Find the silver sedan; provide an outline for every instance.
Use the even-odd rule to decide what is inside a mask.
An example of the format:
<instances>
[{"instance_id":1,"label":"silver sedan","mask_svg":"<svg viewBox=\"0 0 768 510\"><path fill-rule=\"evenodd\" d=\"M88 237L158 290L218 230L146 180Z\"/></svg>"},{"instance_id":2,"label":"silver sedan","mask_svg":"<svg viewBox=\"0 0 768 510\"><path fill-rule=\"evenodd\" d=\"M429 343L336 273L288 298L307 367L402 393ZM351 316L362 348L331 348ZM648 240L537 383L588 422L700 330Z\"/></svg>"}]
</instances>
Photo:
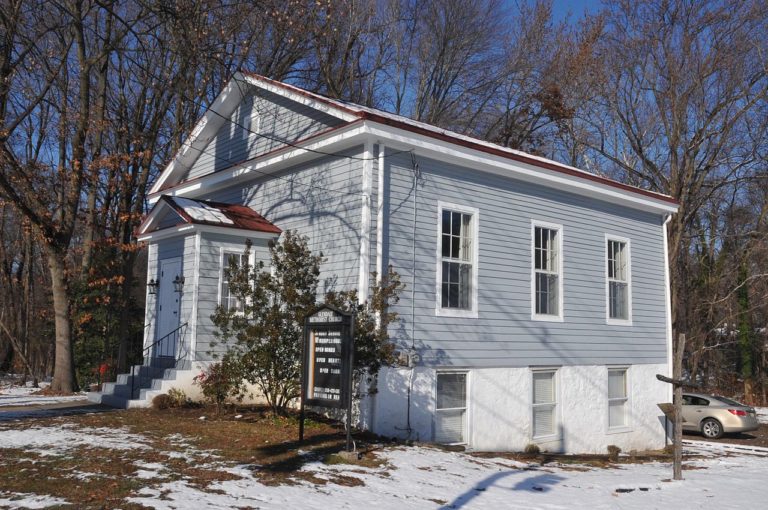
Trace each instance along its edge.
<instances>
[{"instance_id":1,"label":"silver sedan","mask_svg":"<svg viewBox=\"0 0 768 510\"><path fill-rule=\"evenodd\" d=\"M753 431L758 429L759 425L754 408L724 397L702 394L684 393L683 398L682 412L683 424L683 430L700 432L704 437L711 439L718 439L725 433L733 433Z\"/></svg>"}]
</instances>

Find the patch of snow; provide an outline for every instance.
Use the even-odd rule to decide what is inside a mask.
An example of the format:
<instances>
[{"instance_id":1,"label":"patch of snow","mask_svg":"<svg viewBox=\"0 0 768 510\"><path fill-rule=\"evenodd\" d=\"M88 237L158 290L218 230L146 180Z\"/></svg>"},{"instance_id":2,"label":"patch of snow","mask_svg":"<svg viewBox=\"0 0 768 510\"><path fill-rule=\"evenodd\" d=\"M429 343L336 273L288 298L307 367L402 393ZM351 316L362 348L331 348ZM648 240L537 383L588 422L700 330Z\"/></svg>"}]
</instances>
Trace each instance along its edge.
<instances>
[{"instance_id":1,"label":"patch of snow","mask_svg":"<svg viewBox=\"0 0 768 510\"><path fill-rule=\"evenodd\" d=\"M141 461L137 461L133 464L140 468L132 476L137 478L146 480L149 479L157 479L166 478L166 476L160 473L167 470L166 465L159 463L150 463Z\"/></svg>"},{"instance_id":2,"label":"patch of snow","mask_svg":"<svg viewBox=\"0 0 768 510\"><path fill-rule=\"evenodd\" d=\"M0 448L23 449L36 452L43 456L50 455L62 455L71 450L85 447L117 449L148 449L145 438L140 435L130 433L124 428L111 429L107 428L77 428L71 425L66 424L57 426L35 427L16 430L8 428L2 430L0 437Z\"/></svg>"},{"instance_id":3,"label":"patch of snow","mask_svg":"<svg viewBox=\"0 0 768 510\"><path fill-rule=\"evenodd\" d=\"M220 210L203 203L193 200L184 198L174 197L174 201L194 220L215 223L233 224L235 223Z\"/></svg>"},{"instance_id":4,"label":"patch of snow","mask_svg":"<svg viewBox=\"0 0 768 510\"><path fill-rule=\"evenodd\" d=\"M700 508L759 506L764 497L765 459L755 455L735 454L725 457L710 445L686 444L686 450L704 457L685 463L700 468L684 471L684 481L670 482L672 471L670 463L629 464L609 469L567 466L533 466L501 458L478 458L462 453L445 452L428 448L408 448L384 451L381 455L390 467L368 469L353 465L325 465L313 462L304 469L327 481L324 485L301 482L294 485L268 486L261 484L248 465L226 470L243 478L214 483L205 491L180 480L145 488L128 501L159 509L179 508L191 504L208 508L257 507L325 510L342 502L346 508L413 509L442 507L467 509L498 508L512 509L589 507L595 509ZM358 478L364 484L352 487L333 483L335 474Z\"/></svg>"},{"instance_id":5,"label":"patch of snow","mask_svg":"<svg viewBox=\"0 0 768 510\"><path fill-rule=\"evenodd\" d=\"M39 509L54 506L67 505L71 504L68 501L50 496L31 494L0 492L0 508L17 509L17 508L32 509Z\"/></svg>"},{"instance_id":6,"label":"patch of snow","mask_svg":"<svg viewBox=\"0 0 768 510\"><path fill-rule=\"evenodd\" d=\"M68 396L60 396L38 395L33 394L47 387L50 383L42 382L39 388L32 387L32 382L28 381L25 386L18 386L7 383L0 384L0 407L19 406L45 405L71 401L86 400L85 394L79 394Z\"/></svg>"}]
</instances>

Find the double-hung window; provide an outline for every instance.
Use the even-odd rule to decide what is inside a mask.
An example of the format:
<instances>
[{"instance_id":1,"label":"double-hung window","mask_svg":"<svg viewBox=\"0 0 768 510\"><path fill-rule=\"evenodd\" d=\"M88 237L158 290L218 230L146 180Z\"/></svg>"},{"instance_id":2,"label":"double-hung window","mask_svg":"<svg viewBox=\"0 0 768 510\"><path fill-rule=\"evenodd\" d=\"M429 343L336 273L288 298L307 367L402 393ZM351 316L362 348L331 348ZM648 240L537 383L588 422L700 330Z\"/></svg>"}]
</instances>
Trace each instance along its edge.
<instances>
[{"instance_id":1,"label":"double-hung window","mask_svg":"<svg viewBox=\"0 0 768 510\"><path fill-rule=\"evenodd\" d=\"M630 264L630 256L629 241L625 239L606 238L606 257L607 265L606 269L607 289L607 317L609 322L622 323L631 323Z\"/></svg>"},{"instance_id":2,"label":"double-hung window","mask_svg":"<svg viewBox=\"0 0 768 510\"><path fill-rule=\"evenodd\" d=\"M562 228L558 225L543 224L534 222L532 226L532 252L533 257L532 294L532 315L534 319L557 320L562 320Z\"/></svg>"},{"instance_id":3,"label":"double-hung window","mask_svg":"<svg viewBox=\"0 0 768 510\"><path fill-rule=\"evenodd\" d=\"M447 204L439 203L437 287L437 315L475 317L477 313L477 282L478 236L477 227L479 214L477 209Z\"/></svg>"},{"instance_id":4,"label":"double-hung window","mask_svg":"<svg viewBox=\"0 0 768 510\"><path fill-rule=\"evenodd\" d=\"M609 428L618 428L628 426L628 411L627 368L608 368L608 414Z\"/></svg>"},{"instance_id":5,"label":"double-hung window","mask_svg":"<svg viewBox=\"0 0 768 510\"><path fill-rule=\"evenodd\" d=\"M446 444L466 443L467 401L467 372L447 372L445 373L437 373L436 402L435 429L435 442Z\"/></svg>"},{"instance_id":6,"label":"double-hung window","mask_svg":"<svg viewBox=\"0 0 768 510\"><path fill-rule=\"evenodd\" d=\"M244 312L243 302L236 296L232 292L230 285L230 273L233 262L239 269L247 259L242 252L222 250L221 260L219 294L220 295L219 302L220 306L226 311Z\"/></svg>"},{"instance_id":7,"label":"double-hung window","mask_svg":"<svg viewBox=\"0 0 768 510\"><path fill-rule=\"evenodd\" d=\"M534 370L532 378L533 393L532 398L532 411L533 433L533 438L540 437L551 436L556 434L556 413L557 409L556 386L556 370Z\"/></svg>"}]
</instances>

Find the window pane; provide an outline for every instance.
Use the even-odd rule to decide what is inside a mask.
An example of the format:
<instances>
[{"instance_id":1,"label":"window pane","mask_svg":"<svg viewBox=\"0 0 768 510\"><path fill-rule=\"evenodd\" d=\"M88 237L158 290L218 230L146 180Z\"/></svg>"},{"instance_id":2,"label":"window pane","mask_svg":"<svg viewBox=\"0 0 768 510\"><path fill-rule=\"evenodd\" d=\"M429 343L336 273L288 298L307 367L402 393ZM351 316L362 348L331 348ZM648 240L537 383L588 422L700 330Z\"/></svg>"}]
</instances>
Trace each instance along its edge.
<instances>
[{"instance_id":1,"label":"window pane","mask_svg":"<svg viewBox=\"0 0 768 510\"><path fill-rule=\"evenodd\" d=\"M536 273L536 287L535 291L536 295L536 314L542 314L557 315L559 306L558 289L558 275L554 275L542 273Z\"/></svg>"},{"instance_id":2,"label":"window pane","mask_svg":"<svg viewBox=\"0 0 768 510\"><path fill-rule=\"evenodd\" d=\"M621 319L628 320L628 284L613 281L609 283L609 308L610 318Z\"/></svg>"},{"instance_id":3,"label":"window pane","mask_svg":"<svg viewBox=\"0 0 768 510\"><path fill-rule=\"evenodd\" d=\"M460 298L459 307L465 309L470 309L471 280L471 272L472 266L468 264L460 264L459 283L459 290Z\"/></svg>"},{"instance_id":4,"label":"window pane","mask_svg":"<svg viewBox=\"0 0 768 510\"><path fill-rule=\"evenodd\" d=\"M472 303L472 282L474 239L472 230L472 215L453 211L443 211L442 216L441 254L443 258L442 267L441 296L440 301L442 307L465 309L471 309Z\"/></svg>"},{"instance_id":5,"label":"window pane","mask_svg":"<svg viewBox=\"0 0 768 510\"><path fill-rule=\"evenodd\" d=\"M452 308L459 308L459 284L451 284L449 287L448 306Z\"/></svg>"},{"instance_id":6,"label":"window pane","mask_svg":"<svg viewBox=\"0 0 768 510\"><path fill-rule=\"evenodd\" d=\"M547 275L548 297L548 301L547 305L548 307L547 313L554 315L557 315L559 306L558 299L558 275Z\"/></svg>"},{"instance_id":7,"label":"window pane","mask_svg":"<svg viewBox=\"0 0 768 510\"><path fill-rule=\"evenodd\" d=\"M626 415L625 408L626 400L620 400L609 402L609 427L626 426Z\"/></svg>"},{"instance_id":8,"label":"window pane","mask_svg":"<svg viewBox=\"0 0 768 510\"><path fill-rule=\"evenodd\" d=\"M451 257L451 236L443 233L442 237L442 241L441 252L443 257Z\"/></svg>"},{"instance_id":9,"label":"window pane","mask_svg":"<svg viewBox=\"0 0 768 510\"><path fill-rule=\"evenodd\" d=\"M542 406L534 408L533 413L533 434L535 437L547 435L551 435L555 433L554 427L555 423L554 416L554 406Z\"/></svg>"},{"instance_id":10,"label":"window pane","mask_svg":"<svg viewBox=\"0 0 768 510\"><path fill-rule=\"evenodd\" d=\"M461 213L453 212L451 214L451 234L455 236L459 236L461 232Z\"/></svg>"},{"instance_id":11,"label":"window pane","mask_svg":"<svg viewBox=\"0 0 768 510\"><path fill-rule=\"evenodd\" d=\"M552 403L555 401L554 396L554 372L533 372L533 403L536 404Z\"/></svg>"},{"instance_id":12,"label":"window pane","mask_svg":"<svg viewBox=\"0 0 768 510\"><path fill-rule=\"evenodd\" d=\"M609 398L624 398L627 396L626 391L626 370L608 370L608 394Z\"/></svg>"},{"instance_id":13,"label":"window pane","mask_svg":"<svg viewBox=\"0 0 768 510\"><path fill-rule=\"evenodd\" d=\"M466 408L466 374L462 373L445 373L437 375L437 409L456 408Z\"/></svg>"},{"instance_id":14,"label":"window pane","mask_svg":"<svg viewBox=\"0 0 768 510\"><path fill-rule=\"evenodd\" d=\"M463 409L443 411L437 411L435 422L435 442L440 443L461 443L465 442L464 433L465 413L467 412Z\"/></svg>"}]
</instances>

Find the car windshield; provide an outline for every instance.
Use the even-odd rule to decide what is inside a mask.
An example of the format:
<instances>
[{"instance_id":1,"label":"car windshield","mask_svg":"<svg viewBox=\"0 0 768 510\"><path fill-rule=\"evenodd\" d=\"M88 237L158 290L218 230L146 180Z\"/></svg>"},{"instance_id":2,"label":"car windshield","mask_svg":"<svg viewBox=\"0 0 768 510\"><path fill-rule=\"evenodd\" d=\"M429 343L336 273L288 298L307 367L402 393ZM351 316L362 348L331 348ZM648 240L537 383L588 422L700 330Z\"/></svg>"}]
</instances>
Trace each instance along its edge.
<instances>
[{"instance_id":1,"label":"car windshield","mask_svg":"<svg viewBox=\"0 0 768 510\"><path fill-rule=\"evenodd\" d=\"M728 405L744 407L748 407L747 406L734 400L726 398L726 397L717 396L716 399Z\"/></svg>"}]
</instances>

